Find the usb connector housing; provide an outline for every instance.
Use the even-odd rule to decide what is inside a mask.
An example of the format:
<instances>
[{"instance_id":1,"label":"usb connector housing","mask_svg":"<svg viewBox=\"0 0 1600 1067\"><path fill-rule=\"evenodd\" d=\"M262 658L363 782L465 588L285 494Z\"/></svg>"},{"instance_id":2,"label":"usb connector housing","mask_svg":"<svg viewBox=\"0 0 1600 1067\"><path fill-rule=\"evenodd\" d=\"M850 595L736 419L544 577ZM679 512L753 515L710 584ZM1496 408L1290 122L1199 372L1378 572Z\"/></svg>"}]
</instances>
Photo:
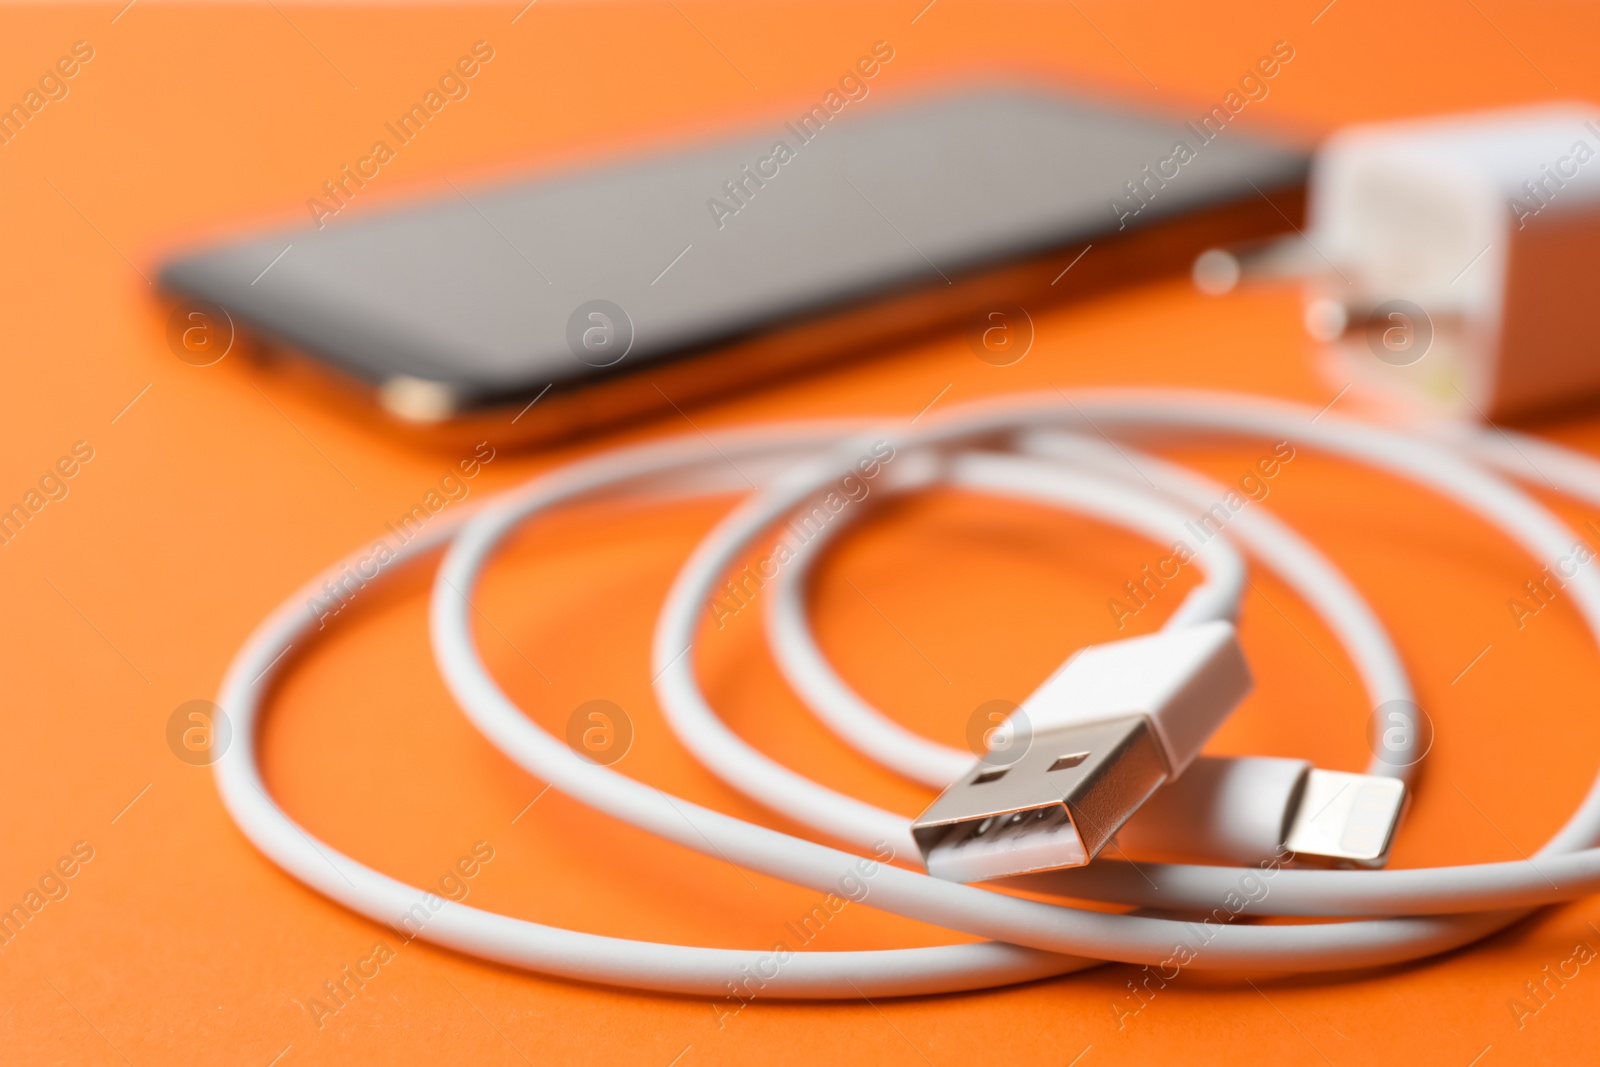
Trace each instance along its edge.
<instances>
[{"instance_id":1,"label":"usb connector housing","mask_svg":"<svg viewBox=\"0 0 1600 1067\"><path fill-rule=\"evenodd\" d=\"M1136 715L1121 719L1038 732L1021 758L1005 766L979 761L964 779L947 789L913 824L913 834L932 876L964 882L1087 863L1133 812L1165 781L1169 772L1146 717Z\"/></svg>"},{"instance_id":2,"label":"usb connector housing","mask_svg":"<svg viewBox=\"0 0 1600 1067\"><path fill-rule=\"evenodd\" d=\"M966 882L1087 864L1158 787L1183 772L1215 729L1251 688L1251 679L1232 624L1220 621L1083 649L1013 712L1007 763L992 751L938 797L913 823L912 833L931 875Z\"/></svg>"}]
</instances>

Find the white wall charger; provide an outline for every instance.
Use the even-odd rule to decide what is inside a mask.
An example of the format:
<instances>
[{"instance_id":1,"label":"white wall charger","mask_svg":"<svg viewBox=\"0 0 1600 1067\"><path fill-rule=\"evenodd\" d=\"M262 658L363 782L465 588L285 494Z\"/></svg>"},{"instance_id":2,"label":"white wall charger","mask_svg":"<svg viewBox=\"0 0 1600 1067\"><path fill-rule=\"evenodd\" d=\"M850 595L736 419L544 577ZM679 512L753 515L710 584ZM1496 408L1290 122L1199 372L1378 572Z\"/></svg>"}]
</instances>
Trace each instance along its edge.
<instances>
[{"instance_id":1,"label":"white wall charger","mask_svg":"<svg viewBox=\"0 0 1600 1067\"><path fill-rule=\"evenodd\" d=\"M1318 148L1311 171L1306 235L1264 247L1207 253L1196 263L1196 284L1216 293L1251 275L1298 275L1305 279L1307 329L1321 345L1318 367L1335 389L1350 388L1367 399L1412 410L1487 420L1524 415L1600 395L1600 339L1589 319L1590 301L1600 290L1600 105L1556 103L1470 114L1359 125L1339 131Z\"/></svg>"}]
</instances>

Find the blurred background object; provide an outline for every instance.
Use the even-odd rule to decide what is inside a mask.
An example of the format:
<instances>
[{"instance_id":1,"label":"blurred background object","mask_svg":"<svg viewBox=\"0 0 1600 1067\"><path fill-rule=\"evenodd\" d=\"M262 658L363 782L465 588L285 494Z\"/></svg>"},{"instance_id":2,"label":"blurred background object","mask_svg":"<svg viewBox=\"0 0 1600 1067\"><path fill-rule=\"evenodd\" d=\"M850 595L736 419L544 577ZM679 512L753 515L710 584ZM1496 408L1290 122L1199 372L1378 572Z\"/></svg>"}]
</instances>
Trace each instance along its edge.
<instances>
[{"instance_id":1,"label":"blurred background object","mask_svg":"<svg viewBox=\"0 0 1600 1067\"><path fill-rule=\"evenodd\" d=\"M1372 404L1418 415L1483 419L1525 416L1591 400L1600 392L1600 343L1591 320L1593 294L1600 289L1600 164L1600 106L1563 103L1348 127L1333 134L1316 152L1308 196L1308 235L1206 251L1193 264L1194 282L1204 292L1223 294L1244 280L1305 279L1305 327L1319 347L1319 369L1330 386Z\"/></svg>"},{"instance_id":2,"label":"blurred background object","mask_svg":"<svg viewBox=\"0 0 1600 1067\"><path fill-rule=\"evenodd\" d=\"M194 303L176 314L227 318L335 373L403 423L470 440L535 400L540 414L519 426L524 440L542 441L654 414L926 333L974 324L978 356L1002 366L1026 353L1013 336L1031 308L1180 270L1206 244L1280 232L1299 211L1307 156L1290 142L1228 130L1227 107L1187 124L1038 86L994 84L926 90L903 101L870 99L869 85L896 53L882 40L809 109L733 138L469 191L451 182L436 198L355 217L339 217L382 164L386 140L310 202L315 224L182 254L162 269L161 285ZM418 118L385 124L386 138L412 135Z\"/></svg>"}]
</instances>

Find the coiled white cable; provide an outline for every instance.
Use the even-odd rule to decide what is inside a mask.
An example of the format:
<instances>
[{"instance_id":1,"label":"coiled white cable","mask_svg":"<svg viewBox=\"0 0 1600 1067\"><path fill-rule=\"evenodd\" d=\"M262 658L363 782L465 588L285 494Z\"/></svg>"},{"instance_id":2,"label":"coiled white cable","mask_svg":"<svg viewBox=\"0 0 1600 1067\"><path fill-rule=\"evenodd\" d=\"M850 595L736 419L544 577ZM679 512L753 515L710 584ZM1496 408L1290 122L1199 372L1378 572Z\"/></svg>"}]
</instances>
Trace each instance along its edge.
<instances>
[{"instance_id":1,"label":"coiled white cable","mask_svg":"<svg viewBox=\"0 0 1600 1067\"><path fill-rule=\"evenodd\" d=\"M1161 527L1185 497L1178 478L1155 480L1170 503L1116 482L1112 474L1063 467L1036 454L1064 455L1057 432L1091 430L1122 441L1216 435L1282 438L1410 478L1453 499L1501 527L1543 562L1567 554L1578 536L1540 504L1467 458L1477 444L1456 449L1282 403L1220 394L1095 392L983 404L910 428L854 437L830 452L823 445L839 431L810 428L718 435L709 458L699 438L624 450L558 470L490 502L458 530L444 523L406 546L411 557L454 537L434 585L431 620L436 657L450 690L479 730L529 772L596 808L696 850L827 893L849 878L868 887L866 903L995 941L924 949L786 955L633 942L558 929L446 902L381 874L315 840L271 802L260 780L254 743L263 692L313 621L293 597L253 634L228 672L218 702L236 722L236 741L214 767L224 802L248 837L295 877L359 912L391 926L422 912L417 936L487 958L560 975L659 990L719 994L757 974L764 995L808 997L908 994L981 987L1073 970L1103 960L1158 964L1197 938L1193 924L1138 914L1115 915L1024 899L936 879L722 815L587 761L529 721L489 677L472 642L469 601L485 562L508 532L549 509L602 494L727 490L723 462L798 460L721 521L687 562L665 604L653 649L658 694L672 728L696 756L739 789L842 840L889 845L901 859L907 820L832 792L759 755L721 724L695 682L693 641L718 578L772 525L850 469L865 445L886 437L925 479L1079 506L1147 531ZM1600 885L1599 784L1534 862L1380 872L1281 870L1252 914L1411 917L1293 926L1224 926L1207 932L1187 965L1208 968L1327 969L1406 960L1469 942L1514 920L1528 907L1581 895ZM1330 563L1261 512L1228 531L1290 578L1345 644L1375 699L1408 699L1410 688L1382 628ZM1126 865L1101 860L1059 878L1064 891L1173 913L1216 908L1250 869L1180 865L1145 866L1135 882ZM1600 578L1582 569L1567 584L1586 622L1600 642ZM1230 584L1219 553L1205 584L1189 598L1207 613L1231 613L1231 605L1206 600ZM838 694L804 693L821 714L846 720ZM1593 465L1576 462L1571 480L1600 495ZM988 455L1019 440L1032 458ZM887 745L841 730L874 754ZM792 673L795 648L779 649Z\"/></svg>"},{"instance_id":2,"label":"coiled white cable","mask_svg":"<svg viewBox=\"0 0 1600 1067\"><path fill-rule=\"evenodd\" d=\"M843 512L776 575L766 610L772 650L785 679L834 733L866 756L912 780L941 790L965 772L972 763L973 753L933 742L900 726L864 700L840 678L816 644L806 615L804 593L811 566L826 545L861 513ZM1295 531L1267 511L1247 507L1231 517L1228 534L1268 563L1333 629L1354 660L1373 708L1392 700L1411 701L1412 694L1402 663L1381 622L1341 573ZM1186 469L1125 447L1118 449L1078 435L1034 433L1019 443L1026 452L1070 458L1110 479L1144 478L1152 488L1199 512L1222 499L1228 490ZM1165 621L1168 629L1214 618L1231 618L1238 606L1238 589L1219 589L1233 600L1213 605L1207 583L1194 591ZM1420 732L1408 731L1381 758L1373 757L1368 774L1407 776L1417 764L1411 757ZM968 462L953 470L949 485L985 488L995 460L985 455L982 468ZM1201 550L1220 543L1214 537Z\"/></svg>"}]
</instances>

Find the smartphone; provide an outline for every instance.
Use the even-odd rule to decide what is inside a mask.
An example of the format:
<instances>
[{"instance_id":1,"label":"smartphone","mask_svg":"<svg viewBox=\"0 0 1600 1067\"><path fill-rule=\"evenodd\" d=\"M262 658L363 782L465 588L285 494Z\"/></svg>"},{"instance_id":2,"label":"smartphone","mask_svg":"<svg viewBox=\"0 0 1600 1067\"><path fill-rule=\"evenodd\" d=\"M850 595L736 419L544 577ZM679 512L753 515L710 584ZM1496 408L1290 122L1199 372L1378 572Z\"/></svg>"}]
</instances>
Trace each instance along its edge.
<instances>
[{"instance_id":1,"label":"smartphone","mask_svg":"<svg viewBox=\"0 0 1600 1067\"><path fill-rule=\"evenodd\" d=\"M1189 265L1206 246L1284 231L1299 214L1308 159L1304 148L1207 123L1196 126L1028 85L974 85L907 99L881 101L856 77L860 91L831 92L815 106L717 142L486 187L451 187L429 199L367 213L324 212L304 227L184 252L164 263L159 282L182 303L174 315L217 316L361 398L360 404L415 427L500 428L513 439L548 440L654 414L832 361L867 357L915 334L974 325L978 356L1001 363L1020 347L991 326L1052 301Z\"/></svg>"}]
</instances>

